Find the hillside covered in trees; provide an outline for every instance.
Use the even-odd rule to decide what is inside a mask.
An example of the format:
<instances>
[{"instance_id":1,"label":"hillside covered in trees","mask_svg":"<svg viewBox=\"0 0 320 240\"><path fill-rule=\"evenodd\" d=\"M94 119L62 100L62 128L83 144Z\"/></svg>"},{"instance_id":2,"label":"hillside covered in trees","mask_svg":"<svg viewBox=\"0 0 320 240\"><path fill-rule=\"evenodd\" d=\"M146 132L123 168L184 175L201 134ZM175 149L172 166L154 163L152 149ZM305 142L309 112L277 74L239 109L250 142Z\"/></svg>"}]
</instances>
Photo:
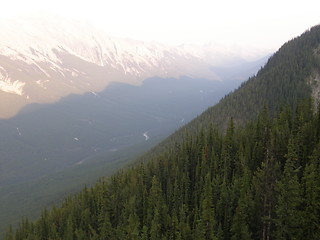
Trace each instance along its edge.
<instances>
[{"instance_id":1,"label":"hillside covered in trees","mask_svg":"<svg viewBox=\"0 0 320 240\"><path fill-rule=\"evenodd\" d=\"M316 106L319 101L320 97L320 24L303 33L301 36L297 37L283 45L273 56L271 56L265 66L254 76L250 78L237 89L224 97L215 106L211 107L188 124L177 131L141 158L146 160L155 155L160 154L171 148L177 142L183 140L186 133L196 136L200 129L205 129L212 125L224 132L231 116L234 120L235 125L244 126L249 120L255 120L257 116L264 106L268 106L269 111L271 115L278 113L281 107L285 105L290 107L292 110L296 108L298 102L312 96Z\"/></svg>"},{"instance_id":2,"label":"hillside covered in trees","mask_svg":"<svg viewBox=\"0 0 320 240\"><path fill-rule=\"evenodd\" d=\"M267 108L260 114L257 121L249 123L245 128L236 128L231 118L225 135L221 135L218 130L211 128L205 131L201 131L197 137L187 137L182 144L176 145L175 150L159 156L145 164L142 163L124 172L120 172L107 180L102 180L92 188L86 188L79 194L66 200L60 208L54 208L50 211L44 210L39 220L34 223L24 220L14 235L11 229L7 234L5 240L35 239L65 239L153 239L260 239L320 239L320 233L320 113L314 113L312 100L306 100L300 104L294 114L288 108L284 108L277 118L269 118Z\"/></svg>"},{"instance_id":3,"label":"hillside covered in trees","mask_svg":"<svg viewBox=\"0 0 320 240\"><path fill-rule=\"evenodd\" d=\"M284 45L268 62L266 66L237 90L224 98L215 107L211 108L153 151L145 156L143 161L126 170L121 171L109 179L101 180L92 188L87 188L77 195L69 198L59 207L44 211L39 219L35 222L23 220L17 230L9 229L4 240L37 239L67 240L72 239L221 239L320 239L320 110L315 108L317 100L312 98L316 85L314 77L319 72L320 61L318 52L320 41L320 25Z\"/></svg>"}]
</instances>

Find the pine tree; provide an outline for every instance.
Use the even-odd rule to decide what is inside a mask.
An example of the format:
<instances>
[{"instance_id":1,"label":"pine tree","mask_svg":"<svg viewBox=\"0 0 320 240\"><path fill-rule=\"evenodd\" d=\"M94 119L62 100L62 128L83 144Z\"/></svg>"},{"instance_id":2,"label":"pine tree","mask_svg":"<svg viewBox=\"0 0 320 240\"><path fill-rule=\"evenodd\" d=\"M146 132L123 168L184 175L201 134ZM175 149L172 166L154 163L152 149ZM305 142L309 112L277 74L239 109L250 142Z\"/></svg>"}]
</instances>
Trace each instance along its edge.
<instances>
[{"instance_id":1,"label":"pine tree","mask_svg":"<svg viewBox=\"0 0 320 240\"><path fill-rule=\"evenodd\" d=\"M235 128L233 118L231 118L229 122L228 127L226 131L225 141L224 142L222 152L222 164L224 175L224 179L228 184L231 179L233 174L236 152L235 147L235 143L234 134Z\"/></svg>"},{"instance_id":2,"label":"pine tree","mask_svg":"<svg viewBox=\"0 0 320 240\"><path fill-rule=\"evenodd\" d=\"M305 168L303 178L303 182L305 194L304 200L303 202L305 206L305 210L303 214L303 226L305 230L303 232L305 239L315 240L320 238L320 178L319 174L320 170L320 145L319 142L315 149L310 162Z\"/></svg>"},{"instance_id":3,"label":"pine tree","mask_svg":"<svg viewBox=\"0 0 320 240\"><path fill-rule=\"evenodd\" d=\"M230 192L230 187L226 185L228 184L224 181L219 186L220 194L219 199L216 206L216 215L219 222L221 226L221 228L223 232L221 235L223 235L224 239L229 239L230 237L231 218L232 214L232 208Z\"/></svg>"},{"instance_id":4,"label":"pine tree","mask_svg":"<svg viewBox=\"0 0 320 240\"><path fill-rule=\"evenodd\" d=\"M301 201L301 189L298 177L298 173L299 169L298 164L298 156L292 139L289 142L287 158L284 169L283 175L280 181L277 182L276 191L277 189L278 195L276 210L276 233L277 239L302 239L301 218L301 213L300 209Z\"/></svg>"},{"instance_id":5,"label":"pine tree","mask_svg":"<svg viewBox=\"0 0 320 240\"><path fill-rule=\"evenodd\" d=\"M99 230L100 234L100 240L109 239L113 239L113 231L114 233L110 220L109 213L106 211L104 214L104 220L100 222Z\"/></svg>"},{"instance_id":6,"label":"pine tree","mask_svg":"<svg viewBox=\"0 0 320 240\"><path fill-rule=\"evenodd\" d=\"M72 216L70 215L67 220L65 229L63 237L64 240L73 240L74 238L74 226L72 218Z\"/></svg>"},{"instance_id":7,"label":"pine tree","mask_svg":"<svg viewBox=\"0 0 320 240\"><path fill-rule=\"evenodd\" d=\"M272 221L274 213L275 193L275 186L277 178L277 174L279 166L274 157L268 155L268 150L267 152L266 159L262 164L261 168L255 172L255 176L253 180L255 194L254 199L255 205L255 209L254 211L256 215L253 224L255 224L255 234L254 238L260 238L263 240L267 240L271 239L273 228L272 230L273 225Z\"/></svg>"},{"instance_id":8,"label":"pine tree","mask_svg":"<svg viewBox=\"0 0 320 240\"><path fill-rule=\"evenodd\" d=\"M161 235L161 225L159 213L158 209L156 208L154 211L154 215L151 223L150 234L150 240L156 240L160 239Z\"/></svg>"},{"instance_id":9,"label":"pine tree","mask_svg":"<svg viewBox=\"0 0 320 240\"><path fill-rule=\"evenodd\" d=\"M129 216L128 223L128 227L127 225L128 231L128 239L135 240L139 240L139 226L140 222L138 217L135 213L131 213Z\"/></svg>"},{"instance_id":10,"label":"pine tree","mask_svg":"<svg viewBox=\"0 0 320 240\"><path fill-rule=\"evenodd\" d=\"M201 226L203 229L204 235L204 239L211 240L212 240L216 239L215 232L215 224L216 226L215 217L215 212L212 200L213 198L213 194L211 178L210 173L207 173L205 180L202 199L201 206Z\"/></svg>"},{"instance_id":11,"label":"pine tree","mask_svg":"<svg viewBox=\"0 0 320 240\"><path fill-rule=\"evenodd\" d=\"M143 226L141 236L141 240L149 240L148 227L147 226Z\"/></svg>"},{"instance_id":12,"label":"pine tree","mask_svg":"<svg viewBox=\"0 0 320 240\"><path fill-rule=\"evenodd\" d=\"M237 203L237 207L236 207L234 216L232 218L231 232L232 234L231 239L234 240L248 240L252 239L252 234L249 227L250 221L250 217L249 215L252 210L251 208L252 202L252 198L250 190L250 185L249 172L248 170L245 166L243 170L243 175L240 180L240 195Z\"/></svg>"},{"instance_id":13,"label":"pine tree","mask_svg":"<svg viewBox=\"0 0 320 240\"><path fill-rule=\"evenodd\" d=\"M180 208L179 219L179 230L181 237L181 239L186 240L191 240L191 231L189 223L187 207L184 203Z\"/></svg>"}]
</instances>

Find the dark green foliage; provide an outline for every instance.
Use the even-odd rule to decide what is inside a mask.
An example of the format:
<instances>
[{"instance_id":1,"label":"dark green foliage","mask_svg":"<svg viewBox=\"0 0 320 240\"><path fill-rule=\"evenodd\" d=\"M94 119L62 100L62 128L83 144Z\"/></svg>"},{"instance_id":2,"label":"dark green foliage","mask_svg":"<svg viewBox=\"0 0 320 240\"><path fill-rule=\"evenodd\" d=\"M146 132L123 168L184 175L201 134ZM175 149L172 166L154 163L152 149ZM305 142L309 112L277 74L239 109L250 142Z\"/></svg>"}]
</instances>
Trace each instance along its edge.
<instances>
[{"instance_id":1,"label":"dark green foliage","mask_svg":"<svg viewBox=\"0 0 320 240\"><path fill-rule=\"evenodd\" d=\"M251 79L234 93L227 96L215 107L210 109L159 147L144 157L145 161L115 175L109 179L98 182L94 187L85 189L77 195L69 198L58 208L43 212L39 220L33 223L24 220L14 233L10 228L4 240L41 239L161 239L185 240L197 239L201 240L258 239L266 240L279 239L320 239L320 134L319 125L320 113L313 110L314 105L312 99L300 100L310 96L311 90L305 80L319 63L313 54L313 49L317 48L320 41L320 25L282 47L269 61L256 77ZM217 125L225 129L225 134L221 134L213 125ZM255 119L245 125L248 119Z\"/></svg>"},{"instance_id":2,"label":"dark green foliage","mask_svg":"<svg viewBox=\"0 0 320 240\"><path fill-rule=\"evenodd\" d=\"M281 47L274 55L270 57L266 65L254 76L250 78L234 91L230 93L220 100L218 104L210 108L171 136L161 144L144 156L147 159L154 154L165 151L168 148L175 142L180 142L186 132L190 135L197 134L200 128L208 129L212 125L224 130L228 127L228 120L233 117L233 121L236 126L244 126L248 121L256 119L258 114L262 111L264 106L267 106L271 115L277 114L283 106L287 106L291 111L297 107L299 101L310 97L312 91L311 86L315 85L318 86L318 83L312 83L311 78L314 74L319 74L320 62L320 25L312 28L293 40L288 42ZM320 131L317 127L319 135Z\"/></svg>"},{"instance_id":3,"label":"dark green foliage","mask_svg":"<svg viewBox=\"0 0 320 240\"><path fill-rule=\"evenodd\" d=\"M269 118L264 110L255 122L250 123L244 128L235 128L231 119L225 135L217 135L216 130L201 131L197 137L189 137L181 144L177 144L175 149L149 161L135 166L106 180L101 180L92 188L86 188L79 194L66 200L60 208L54 208L50 211L45 210L38 221L31 223L25 219L15 233L9 228L5 240L36 239L176 239L225 239L305 239L318 239L320 232L320 204L320 183L319 179L320 139L315 133L310 137L308 131L303 131L307 125L314 130L318 123L319 112L311 114L305 101L298 106L300 117L289 117L286 107L276 118ZM252 164L252 158L261 157L258 164ZM274 144L279 141L278 136L283 136L281 146ZM310 141L297 142L307 137ZM298 149L303 149L300 158ZM222 171L218 171L216 166L220 166Z\"/></svg>"},{"instance_id":4,"label":"dark green foliage","mask_svg":"<svg viewBox=\"0 0 320 240\"><path fill-rule=\"evenodd\" d=\"M303 202L305 211L302 212L303 228L307 230L303 232L306 239L320 239L320 230L319 232L320 224L320 174L320 145L318 144L315 148L310 160L307 164L304 170L304 173L302 181L303 183L303 188L305 197L303 198ZM318 112L318 116L320 115Z\"/></svg>"},{"instance_id":5,"label":"dark green foliage","mask_svg":"<svg viewBox=\"0 0 320 240\"><path fill-rule=\"evenodd\" d=\"M144 81L141 86L135 86L119 83L111 83L98 97L91 93L69 96L54 104L29 106L19 115L11 119L0 119L0 167L0 238L3 237L3 231L9 222L17 226L21 216L27 216L34 219L39 216L43 207L59 202L69 194L80 191L85 184L92 185L99 177L109 176L167 136L175 129L183 125L180 120L187 122L218 101L223 95L236 87L236 83L232 81L216 81L183 77L179 79L172 79L154 78ZM143 134L147 130L150 137L147 142ZM18 135L17 126L22 134Z\"/></svg>"},{"instance_id":6,"label":"dark green foliage","mask_svg":"<svg viewBox=\"0 0 320 240\"><path fill-rule=\"evenodd\" d=\"M276 233L277 239L302 239L302 228L301 224L302 220L301 211L301 200L302 200L299 180L298 176L299 168L302 166L298 166L298 156L294 144L290 141L288 145L288 151L287 158L282 176L276 185L276 189L278 192L278 196L277 203L275 209L277 215L276 224Z\"/></svg>"}]
</instances>

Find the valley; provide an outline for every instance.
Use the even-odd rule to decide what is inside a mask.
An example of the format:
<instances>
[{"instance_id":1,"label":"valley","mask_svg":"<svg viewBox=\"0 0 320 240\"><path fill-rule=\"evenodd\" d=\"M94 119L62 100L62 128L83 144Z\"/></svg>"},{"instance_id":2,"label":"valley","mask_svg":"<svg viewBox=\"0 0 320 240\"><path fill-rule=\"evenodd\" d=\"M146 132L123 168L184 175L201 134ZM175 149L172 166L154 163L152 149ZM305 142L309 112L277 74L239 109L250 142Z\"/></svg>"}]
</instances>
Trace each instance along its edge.
<instances>
[{"instance_id":1,"label":"valley","mask_svg":"<svg viewBox=\"0 0 320 240\"><path fill-rule=\"evenodd\" d=\"M91 185L100 177L109 175L161 141L172 132L187 123L193 118L216 102L226 93L238 85L240 80L231 78L221 82L202 79L193 79L185 77L180 79L168 79L154 78L146 80L140 87L121 83L112 83L105 91L67 97L54 104L35 104L25 107L16 117L6 120L0 120L0 127L2 134L0 148L2 152L0 175L1 210L0 225L7 226L8 220L13 224L23 216L36 217L41 208L60 201L66 196L81 189L85 185ZM247 74L251 74L250 67ZM20 205L22 200L24 204Z\"/></svg>"},{"instance_id":2,"label":"valley","mask_svg":"<svg viewBox=\"0 0 320 240\"><path fill-rule=\"evenodd\" d=\"M146 42L109 36L92 25L50 16L21 18L0 21L0 147L0 231L4 232L5 228L11 224L15 226L22 217L34 218L38 216L42 208L61 202L63 198L82 189L85 185L90 186L99 178L109 176L117 170L125 166L162 141L173 132L180 128L217 102L226 94L234 89L266 63L267 57L261 53L256 54L262 57L248 60L242 55L233 51L224 52L213 45L203 47L192 45L169 46L155 42Z\"/></svg>"},{"instance_id":3,"label":"valley","mask_svg":"<svg viewBox=\"0 0 320 240\"><path fill-rule=\"evenodd\" d=\"M59 208L54 207L50 210L43 210L37 221L31 223L27 220L23 220L20 226L15 232L10 228L4 239L50 238L61 239L219 239L317 239L320 233L318 227L320 222L318 202L320 198L319 166L320 116L317 98L312 98L313 86L309 80L319 69L319 56L316 50L320 44L320 26L315 26L298 37L285 44L270 58L265 66L235 90L224 97L220 101L141 156L135 162L108 178L99 180L93 187L86 187L79 193L66 199ZM144 142L149 142L143 136L147 131L139 131L140 136Z\"/></svg>"},{"instance_id":4,"label":"valley","mask_svg":"<svg viewBox=\"0 0 320 240\"><path fill-rule=\"evenodd\" d=\"M265 4L263 8L268 14L261 11L262 5L244 3L225 6L221 3L175 2L143 3L143 13L131 15L142 2L126 3L121 1L121 10L112 12L117 3L78 2L70 8L69 3L56 1L61 16L44 12L0 17L0 240L98 240L102 239L159 240L212 240L259 239L266 240L289 239L319 239L320 165L320 114L319 110L320 40L320 25L307 26L307 16L312 16L311 12L302 17L303 5L294 10L295 3L290 3L291 17L280 4L274 9ZM47 6L47 1L30 0L30 6ZM78 17L79 11L86 5L85 11ZM285 24L281 19L285 16L289 17ZM300 24L292 24L298 18Z\"/></svg>"}]
</instances>

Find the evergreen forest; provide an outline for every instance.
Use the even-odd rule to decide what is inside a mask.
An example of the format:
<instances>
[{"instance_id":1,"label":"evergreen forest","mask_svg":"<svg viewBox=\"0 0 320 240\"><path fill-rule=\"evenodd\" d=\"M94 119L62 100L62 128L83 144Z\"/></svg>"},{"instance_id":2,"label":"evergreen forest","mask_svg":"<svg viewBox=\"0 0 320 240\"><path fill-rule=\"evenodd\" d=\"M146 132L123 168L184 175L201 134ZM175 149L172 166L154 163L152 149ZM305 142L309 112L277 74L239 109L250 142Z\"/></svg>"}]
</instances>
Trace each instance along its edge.
<instances>
[{"instance_id":1,"label":"evergreen forest","mask_svg":"<svg viewBox=\"0 0 320 240\"><path fill-rule=\"evenodd\" d=\"M316 76L320 70L320 26L316 26L295 39L287 43L272 56L265 67L260 70L257 76L251 78L238 89L221 100L219 104L210 109L132 165L107 179L102 179L92 187L83 189L79 194L69 197L59 206L44 210L38 220L33 221L24 218L16 229L9 227L4 240L84 240L127 239L158 240L173 239L193 240L284 239L304 239L313 240L320 239L320 109L317 98L314 93L317 87Z\"/></svg>"},{"instance_id":2,"label":"evergreen forest","mask_svg":"<svg viewBox=\"0 0 320 240\"><path fill-rule=\"evenodd\" d=\"M186 136L182 144L177 144L172 151L118 173L106 180L102 179L92 188L86 188L79 194L68 198L59 208L54 207L50 210L44 210L40 218L35 223L24 219L16 231L9 229L4 239L9 240L31 239L35 240L108 239L191 239L311 239L320 239L320 111L314 112L312 99L307 99L299 104L294 112L284 106L278 116L270 119L267 107L260 113L257 120L249 123L244 128L236 127L231 118L224 136L214 127L200 131L197 137Z\"/></svg>"}]
</instances>

